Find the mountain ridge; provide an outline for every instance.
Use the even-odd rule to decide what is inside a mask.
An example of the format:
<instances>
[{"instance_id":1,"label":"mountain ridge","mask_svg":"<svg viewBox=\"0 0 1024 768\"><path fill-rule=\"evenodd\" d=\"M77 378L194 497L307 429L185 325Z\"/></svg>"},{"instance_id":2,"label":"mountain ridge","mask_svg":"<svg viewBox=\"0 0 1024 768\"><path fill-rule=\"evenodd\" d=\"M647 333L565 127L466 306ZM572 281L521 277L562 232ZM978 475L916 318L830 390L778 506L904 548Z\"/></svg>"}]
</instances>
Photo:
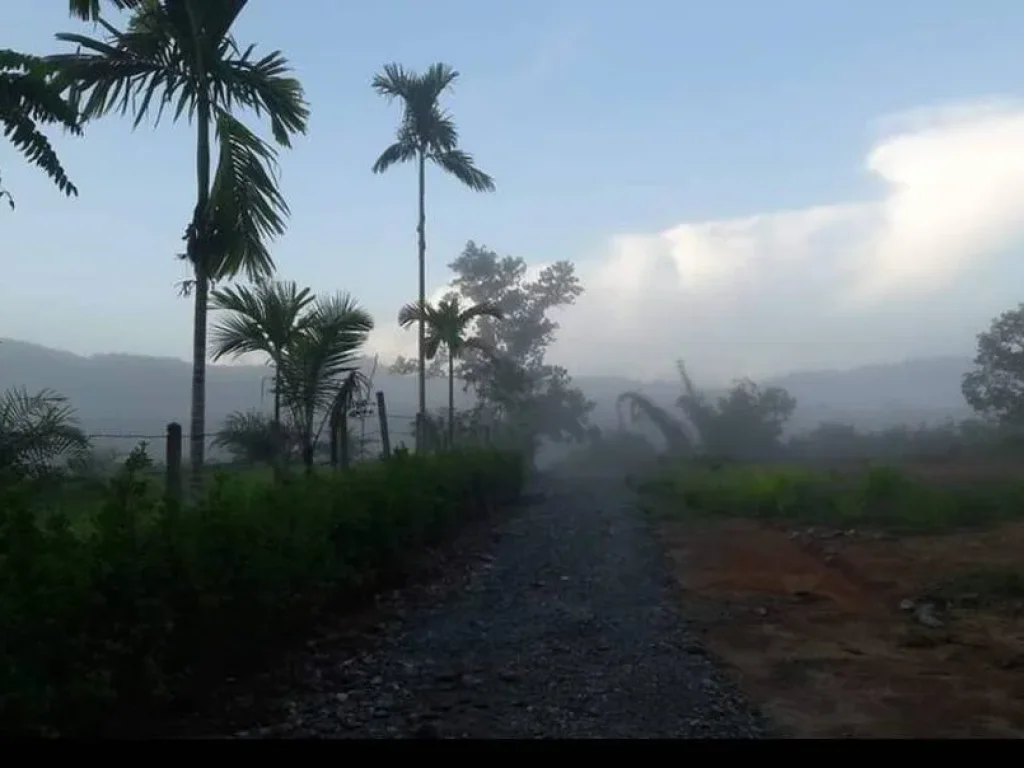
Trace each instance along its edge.
<instances>
[{"instance_id":1,"label":"mountain ridge","mask_svg":"<svg viewBox=\"0 0 1024 768\"><path fill-rule=\"evenodd\" d=\"M14 339L0 339L0 390L22 385L32 392L49 388L69 398L87 432L160 435L170 421L188 424L191 364L178 358L110 352L87 356ZM968 357L947 356L909 359L895 363L878 363L839 370L822 369L792 372L761 381L787 388L799 403L789 431L808 429L823 420L844 421L863 429L967 417L970 413L960 392L960 379L972 364ZM231 411L270 407L266 384L271 370L265 365L237 364L208 364L207 419L212 433ZM615 399L628 388L641 392L664 406L673 406L681 388L677 380L638 381L625 376L575 376L574 381L596 405L592 421L604 429L618 424ZM385 393L393 433L407 432L416 409L415 377L388 375L380 365L373 386ZM442 378L428 381L428 405L435 410L447 404L447 384ZM456 387L456 407L467 407L473 398Z\"/></svg>"}]
</instances>

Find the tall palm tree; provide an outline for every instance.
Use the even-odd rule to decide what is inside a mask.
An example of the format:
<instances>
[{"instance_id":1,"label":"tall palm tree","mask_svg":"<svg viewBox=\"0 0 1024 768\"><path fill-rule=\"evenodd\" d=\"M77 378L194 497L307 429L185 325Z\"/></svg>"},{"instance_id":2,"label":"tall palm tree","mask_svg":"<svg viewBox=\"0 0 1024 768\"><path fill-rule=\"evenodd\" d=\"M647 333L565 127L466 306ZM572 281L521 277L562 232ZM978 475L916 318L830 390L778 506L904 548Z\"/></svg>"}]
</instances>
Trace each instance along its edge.
<instances>
[{"instance_id":1,"label":"tall palm tree","mask_svg":"<svg viewBox=\"0 0 1024 768\"><path fill-rule=\"evenodd\" d=\"M299 288L294 281L259 281L253 286L233 286L211 292L211 308L229 313L214 325L211 336L212 360L216 361L225 356L237 357L244 354L265 353L274 367L274 422L279 428L281 415L281 362L289 344L312 316L304 311L316 300L310 288Z\"/></svg>"},{"instance_id":2,"label":"tall palm tree","mask_svg":"<svg viewBox=\"0 0 1024 768\"><path fill-rule=\"evenodd\" d=\"M303 446L303 459L308 470L312 469L316 445L323 428L332 418L340 407L339 400L346 401L355 397L361 379L358 369L358 353L373 328L373 318L348 294L340 293L333 296L318 299L299 331L292 336L281 359L281 391L284 402L290 409Z\"/></svg>"},{"instance_id":3,"label":"tall palm tree","mask_svg":"<svg viewBox=\"0 0 1024 768\"><path fill-rule=\"evenodd\" d=\"M427 330L422 351L427 359L434 359L441 345L446 348L448 355L448 445L454 444L454 362L466 348L474 348L490 353L490 349L477 338L465 336L466 329L477 319L483 317L502 319L503 313L495 303L483 302L463 308L458 296L450 296L441 300L436 307L424 302L408 304L400 310L398 320L401 327L405 328L414 323Z\"/></svg>"},{"instance_id":4,"label":"tall palm tree","mask_svg":"<svg viewBox=\"0 0 1024 768\"><path fill-rule=\"evenodd\" d=\"M278 50L256 59L251 46L241 50L230 32L248 0L119 0L113 6L134 9L126 30L117 29L99 16L97 2L71 0L71 12L95 18L107 34L102 41L78 34L59 34L58 39L78 46L76 53L48 57L59 68L85 120L114 112L132 114L136 128L149 115L158 123L166 107L173 106L175 121L183 116L196 128L196 203L185 237L187 258L193 270L194 308L192 401L190 425L190 460L194 486L201 485L204 456L206 354L208 301L211 284L244 272L253 280L270 275L274 266L266 243L283 232L288 208L276 185L276 152L231 113L238 106L268 119L276 144L289 148L291 135L305 132L308 112L300 82L291 76L287 60ZM215 129L220 151L215 173L212 168L211 131Z\"/></svg>"},{"instance_id":5,"label":"tall palm tree","mask_svg":"<svg viewBox=\"0 0 1024 768\"><path fill-rule=\"evenodd\" d=\"M78 191L68 177L50 142L39 128L44 125L59 125L75 135L82 133L75 107L63 96L61 86L54 82L54 70L43 58L0 48L0 130L26 159L48 175L61 192L69 196L77 196ZM10 206L14 208L14 202L9 192L0 188L0 198L6 198Z\"/></svg>"},{"instance_id":6,"label":"tall palm tree","mask_svg":"<svg viewBox=\"0 0 1024 768\"><path fill-rule=\"evenodd\" d=\"M389 100L400 99L403 111L395 141L383 151L372 167L374 173L381 174L396 164L415 161L418 172L418 262L419 278L418 299L420 304L426 304L425 172L428 161L438 166L474 191L489 192L495 189L494 179L476 167L473 157L458 147L458 134L452 115L440 106L440 98L454 83L460 74L447 64L435 63L422 73L410 71L395 63L385 65L373 79L372 86L376 92ZM420 320L418 328L418 353L419 375L418 383L419 411L421 418L426 415L426 364L425 347L426 331L424 322Z\"/></svg>"}]
</instances>

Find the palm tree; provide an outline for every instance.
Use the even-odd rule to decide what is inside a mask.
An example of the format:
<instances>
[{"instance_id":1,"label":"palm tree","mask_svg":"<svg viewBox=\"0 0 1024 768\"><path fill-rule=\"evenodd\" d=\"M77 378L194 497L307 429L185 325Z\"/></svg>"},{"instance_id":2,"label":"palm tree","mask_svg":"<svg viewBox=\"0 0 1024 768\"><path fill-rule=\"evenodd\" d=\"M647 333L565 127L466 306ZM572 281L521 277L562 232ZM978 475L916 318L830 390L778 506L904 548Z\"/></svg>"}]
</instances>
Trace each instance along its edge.
<instances>
[{"instance_id":1,"label":"palm tree","mask_svg":"<svg viewBox=\"0 0 1024 768\"><path fill-rule=\"evenodd\" d=\"M17 477L42 475L53 469L58 462L83 457L88 453L89 441L80 428L74 411L70 406L66 398L50 390L44 390L31 395L24 387L5 391L0 397L0 474L12 473Z\"/></svg>"},{"instance_id":2,"label":"palm tree","mask_svg":"<svg viewBox=\"0 0 1024 768\"><path fill-rule=\"evenodd\" d=\"M435 63L420 75L392 62L373 78L372 86L376 92L389 100L400 99L403 113L395 141L383 151L372 167L373 172L379 174L400 163L415 161L418 169L418 263L419 277L418 300L421 305L426 305L425 164L430 161L474 191L482 192L495 190L494 180L476 167L472 156L458 148L458 134L452 115L442 108L439 99L451 87L460 74L447 64ZM426 416L426 388L425 323L420 320L418 330L418 354L419 372L418 389L419 415Z\"/></svg>"},{"instance_id":3,"label":"palm tree","mask_svg":"<svg viewBox=\"0 0 1024 768\"><path fill-rule=\"evenodd\" d=\"M82 133L75 107L63 96L61 86L54 82L54 70L45 60L38 57L3 49L0 53L0 130L23 156L49 176L61 192L69 196L77 196L78 191L68 177L50 142L40 129L41 125L59 125L75 135ZM0 188L0 199L6 198L13 209L14 202L9 192Z\"/></svg>"},{"instance_id":4,"label":"palm tree","mask_svg":"<svg viewBox=\"0 0 1024 768\"><path fill-rule=\"evenodd\" d=\"M426 330L422 354L428 359L434 360L441 345L445 345L448 355L448 445L454 445L454 362L466 348L475 348L490 354L490 349L477 338L464 336L466 329L477 319L483 317L502 319L503 313L495 303L483 302L463 308L458 296L450 296L441 300L436 307L424 302L409 304L400 309L398 320L401 327L406 328L414 322Z\"/></svg>"},{"instance_id":5,"label":"palm tree","mask_svg":"<svg viewBox=\"0 0 1024 768\"><path fill-rule=\"evenodd\" d=\"M235 286L211 292L211 308L231 313L216 324L212 330L212 360L216 361L225 356L237 357L249 353L262 353L267 355L275 369L274 380L274 426L279 430L281 416L280 367L284 353L291 341L311 316L302 314L316 300L310 288L299 289L294 281L259 281L253 287Z\"/></svg>"},{"instance_id":6,"label":"palm tree","mask_svg":"<svg viewBox=\"0 0 1024 768\"><path fill-rule=\"evenodd\" d=\"M241 49L229 33L248 0L121 0L113 5L135 10L126 30L119 30L98 16L97 2L71 0L70 10L79 15L94 16L107 34L103 41L76 34L58 34L57 39L79 46L75 53L48 57L59 69L85 120L114 112L133 115L136 128L149 115L158 123L166 107L173 106L175 120L183 116L196 127L196 203L185 237L187 258L195 275L191 285L195 293L190 456L193 484L201 485L204 459L206 350L208 300L211 284L245 273L253 280L271 275L274 266L266 242L284 231L288 209L276 182L276 152L231 113L238 106L267 118L278 146L289 147L291 135L305 132L308 112L300 82L290 76L288 62L279 50L255 59L252 47ZM211 129L215 129L220 154L215 173L212 169Z\"/></svg>"},{"instance_id":7,"label":"palm tree","mask_svg":"<svg viewBox=\"0 0 1024 768\"><path fill-rule=\"evenodd\" d=\"M333 419L341 408L347 408L359 393L364 379L358 369L358 353L373 328L373 318L347 293L340 293L333 296L317 300L301 328L292 336L281 358L279 369L283 401L289 407L303 447L303 459L308 470L312 469L316 445L324 426Z\"/></svg>"},{"instance_id":8,"label":"palm tree","mask_svg":"<svg viewBox=\"0 0 1024 768\"><path fill-rule=\"evenodd\" d=\"M266 463L278 467L283 455L285 459L293 454L295 443L294 439L295 431L288 425L282 426L278 420L269 421L266 415L256 410L231 412L225 419L213 443L217 447L223 448L230 452L235 460L249 464Z\"/></svg>"}]
</instances>

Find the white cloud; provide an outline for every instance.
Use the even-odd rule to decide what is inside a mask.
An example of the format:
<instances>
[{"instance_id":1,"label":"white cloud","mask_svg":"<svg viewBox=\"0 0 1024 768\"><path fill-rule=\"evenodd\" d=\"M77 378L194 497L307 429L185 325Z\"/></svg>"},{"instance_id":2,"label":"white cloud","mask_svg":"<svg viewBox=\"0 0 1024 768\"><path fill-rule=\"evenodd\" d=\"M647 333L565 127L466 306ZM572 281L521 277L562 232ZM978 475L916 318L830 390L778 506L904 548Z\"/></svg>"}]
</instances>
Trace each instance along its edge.
<instances>
[{"instance_id":1,"label":"white cloud","mask_svg":"<svg viewBox=\"0 0 1024 768\"><path fill-rule=\"evenodd\" d=\"M917 110L879 122L884 130L865 159L865 168L881 182L882 194L874 201L840 201L803 209L709 222L683 223L661 232L623 234L613 239L603 254L577 265L587 293L559 318L563 328L551 356L577 372L646 376L671 374L674 358L684 357L697 377L710 383L739 375L761 376L797 368L844 366L916 355L968 352L975 336L993 315L1019 300L1006 270L1009 250L1024 243L1024 106L990 101ZM413 341L410 333L398 342L407 353Z\"/></svg>"}]
</instances>

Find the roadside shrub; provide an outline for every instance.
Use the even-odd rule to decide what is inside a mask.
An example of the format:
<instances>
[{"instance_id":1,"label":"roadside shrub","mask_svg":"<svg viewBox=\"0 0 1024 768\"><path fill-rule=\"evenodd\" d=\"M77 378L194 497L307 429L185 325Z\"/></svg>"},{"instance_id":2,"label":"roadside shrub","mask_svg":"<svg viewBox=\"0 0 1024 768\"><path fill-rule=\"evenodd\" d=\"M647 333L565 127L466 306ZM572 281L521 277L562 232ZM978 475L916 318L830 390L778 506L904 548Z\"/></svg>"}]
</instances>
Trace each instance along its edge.
<instances>
[{"instance_id":1,"label":"roadside shrub","mask_svg":"<svg viewBox=\"0 0 1024 768\"><path fill-rule=\"evenodd\" d=\"M165 506L142 451L136 451L102 494L74 504L66 497L38 494L22 483L0 487L0 733L107 734L111 721L130 731L130 716L199 695L211 682L246 670L308 629L326 611L345 606L402 577L421 551L444 540L461 524L516 498L522 486L523 466L517 454L477 451L406 457L359 466L347 472L296 476L277 486L241 475L217 475L204 503L177 509Z\"/></svg>"},{"instance_id":2,"label":"roadside shrub","mask_svg":"<svg viewBox=\"0 0 1024 768\"><path fill-rule=\"evenodd\" d=\"M788 524L878 528L909 533L939 532L953 528L985 525L1024 517L1024 482L987 480L970 483L948 484L922 479L893 466L873 465L860 472L813 469L783 465L728 465L713 469L691 463L677 464L640 490L650 499L646 506L656 513L676 517L743 517Z\"/></svg>"}]
</instances>

